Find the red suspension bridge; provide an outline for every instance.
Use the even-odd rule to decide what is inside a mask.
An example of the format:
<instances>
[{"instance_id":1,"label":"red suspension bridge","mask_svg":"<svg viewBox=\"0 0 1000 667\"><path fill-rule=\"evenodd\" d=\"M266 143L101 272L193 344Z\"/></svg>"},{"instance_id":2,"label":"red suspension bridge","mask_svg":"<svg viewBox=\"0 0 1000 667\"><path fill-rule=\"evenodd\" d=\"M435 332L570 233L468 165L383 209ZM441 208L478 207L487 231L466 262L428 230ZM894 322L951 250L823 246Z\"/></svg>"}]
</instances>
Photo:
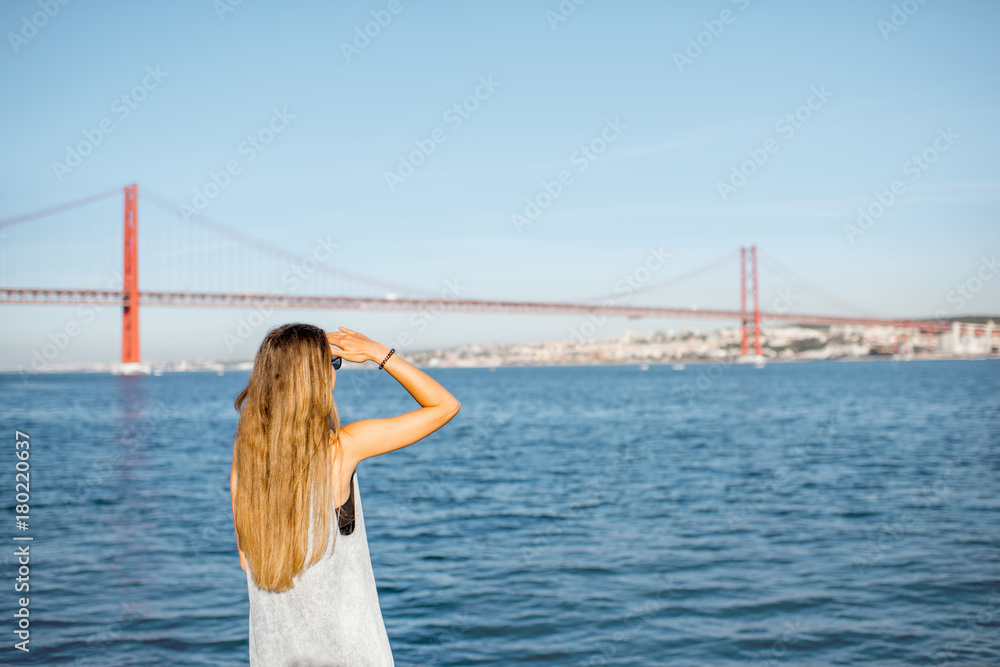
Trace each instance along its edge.
<instances>
[{"instance_id":1,"label":"red suspension bridge","mask_svg":"<svg viewBox=\"0 0 1000 667\"><path fill-rule=\"evenodd\" d=\"M31 270L40 263L29 257L19 269L15 258L4 256L5 271L0 272L0 284L7 281L10 287L0 287L0 304L23 304L112 306L122 308L122 364L140 363L140 308L161 306L322 309L330 310L435 311L618 316L632 318L703 318L739 320L742 327L742 355L747 356L751 342L758 357L761 353L761 320L812 325L860 324L905 327L927 332L950 331L952 323L941 320L830 316L764 311L760 309L757 247L740 248L740 310L731 310L616 304L604 298L601 303L491 300L446 298L338 269L293 253L200 214L183 214L183 207L148 192L142 197L158 211L197 225L202 235L195 245L203 249L229 253L235 246L281 262L286 270L283 280L288 290L316 271L339 281L328 295L294 295L273 290L243 291L259 277L255 268L234 276L223 288L210 291L192 290L190 281L203 267L191 263L174 268L188 281L170 289L140 290L139 277L140 243L138 185L132 185L48 209L0 221L0 232L6 236L6 229L34 221L42 222L67 215L123 193L124 211L120 240L113 234L80 232L79 219L70 219L70 226L84 237L75 244L63 244L67 255L100 254L98 234L122 247L121 270L113 284L101 289L93 281L90 288L39 285L49 273ZM151 240L150 256L161 262L179 254L170 231L179 225L160 227ZM638 289L644 291L688 280L720 265L732 256L728 254L721 260L661 283ZM50 232L40 238L51 253L47 263L59 264L56 239L63 237ZM347 285L381 289L380 296L349 296ZM15 286L11 283L28 281L35 275L40 276L33 286ZM825 300L845 306L832 295L825 294ZM773 269L786 271L775 260L771 260ZM96 280L92 277L74 276L75 281ZM84 222L97 216L87 215Z\"/></svg>"}]
</instances>

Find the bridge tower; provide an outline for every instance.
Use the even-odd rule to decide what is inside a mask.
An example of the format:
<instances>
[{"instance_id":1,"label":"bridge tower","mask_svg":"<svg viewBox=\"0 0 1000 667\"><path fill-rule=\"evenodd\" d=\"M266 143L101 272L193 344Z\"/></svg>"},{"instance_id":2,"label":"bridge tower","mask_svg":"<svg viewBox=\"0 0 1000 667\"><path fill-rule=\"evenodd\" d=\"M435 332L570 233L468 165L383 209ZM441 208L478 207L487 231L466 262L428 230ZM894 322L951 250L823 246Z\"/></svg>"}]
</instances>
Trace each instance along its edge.
<instances>
[{"instance_id":1,"label":"bridge tower","mask_svg":"<svg viewBox=\"0 0 1000 667\"><path fill-rule=\"evenodd\" d=\"M747 264L748 258L752 267L750 273L752 281L753 303L753 329L755 353L760 358L762 346L760 327L761 316L759 306L758 275L756 245L750 247L748 254L746 247L740 247L741 315L741 356L746 358L748 349L748 327L750 320L747 313Z\"/></svg>"},{"instance_id":2,"label":"bridge tower","mask_svg":"<svg viewBox=\"0 0 1000 667\"><path fill-rule=\"evenodd\" d=\"M138 267L137 210L137 184L124 187L124 199L125 203L124 216L123 312L122 345L121 364L140 364Z\"/></svg>"}]
</instances>

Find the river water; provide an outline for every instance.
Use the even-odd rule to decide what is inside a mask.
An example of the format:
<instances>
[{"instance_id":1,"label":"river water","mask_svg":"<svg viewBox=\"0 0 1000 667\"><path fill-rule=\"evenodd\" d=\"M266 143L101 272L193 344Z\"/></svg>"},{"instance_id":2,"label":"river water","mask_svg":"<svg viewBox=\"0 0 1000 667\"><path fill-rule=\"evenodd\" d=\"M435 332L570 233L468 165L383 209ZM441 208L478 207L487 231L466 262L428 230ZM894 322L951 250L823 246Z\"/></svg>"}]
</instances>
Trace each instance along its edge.
<instances>
[{"instance_id":1,"label":"river water","mask_svg":"<svg viewBox=\"0 0 1000 667\"><path fill-rule=\"evenodd\" d=\"M364 462L358 468L369 542L385 622L397 665L661 665L1000 664L1000 361L771 364L761 370L741 365L633 366L432 370L464 405L452 423L413 446ZM0 375L4 512L3 662L30 664L127 665L247 665L248 599L235 547L228 488L236 413L232 402L249 374L233 372L124 377L94 374ZM393 415L418 406L389 375L342 369L334 392L343 421ZM14 536L30 536L30 654L13 650L16 562ZM15 529L15 428L30 435L30 529Z\"/></svg>"}]
</instances>

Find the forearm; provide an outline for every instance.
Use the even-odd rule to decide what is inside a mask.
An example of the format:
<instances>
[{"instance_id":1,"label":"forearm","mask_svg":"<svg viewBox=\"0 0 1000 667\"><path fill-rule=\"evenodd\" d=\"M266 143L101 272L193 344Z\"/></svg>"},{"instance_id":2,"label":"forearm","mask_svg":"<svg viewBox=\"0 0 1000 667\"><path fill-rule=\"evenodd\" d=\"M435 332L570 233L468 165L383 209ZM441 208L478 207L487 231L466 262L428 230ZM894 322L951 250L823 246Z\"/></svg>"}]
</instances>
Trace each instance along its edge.
<instances>
[{"instance_id":1,"label":"forearm","mask_svg":"<svg viewBox=\"0 0 1000 667\"><path fill-rule=\"evenodd\" d=\"M385 363L383 368L403 386L422 407L431 407L458 406L458 401L454 396L435 380L400 356L398 352L394 352ZM382 363L389 351L388 347L380 344L373 351L372 360L378 363Z\"/></svg>"}]
</instances>

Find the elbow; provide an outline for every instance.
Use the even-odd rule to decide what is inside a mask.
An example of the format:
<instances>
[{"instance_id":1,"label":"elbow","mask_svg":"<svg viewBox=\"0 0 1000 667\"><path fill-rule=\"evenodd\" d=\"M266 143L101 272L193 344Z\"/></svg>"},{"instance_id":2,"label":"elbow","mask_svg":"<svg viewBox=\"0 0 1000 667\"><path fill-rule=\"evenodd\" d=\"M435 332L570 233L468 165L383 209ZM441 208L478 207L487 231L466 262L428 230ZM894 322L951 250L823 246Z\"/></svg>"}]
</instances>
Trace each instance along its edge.
<instances>
[{"instance_id":1,"label":"elbow","mask_svg":"<svg viewBox=\"0 0 1000 667\"><path fill-rule=\"evenodd\" d=\"M449 422L453 418L459 413L461 405L459 401L455 400L447 405L447 413Z\"/></svg>"}]
</instances>

